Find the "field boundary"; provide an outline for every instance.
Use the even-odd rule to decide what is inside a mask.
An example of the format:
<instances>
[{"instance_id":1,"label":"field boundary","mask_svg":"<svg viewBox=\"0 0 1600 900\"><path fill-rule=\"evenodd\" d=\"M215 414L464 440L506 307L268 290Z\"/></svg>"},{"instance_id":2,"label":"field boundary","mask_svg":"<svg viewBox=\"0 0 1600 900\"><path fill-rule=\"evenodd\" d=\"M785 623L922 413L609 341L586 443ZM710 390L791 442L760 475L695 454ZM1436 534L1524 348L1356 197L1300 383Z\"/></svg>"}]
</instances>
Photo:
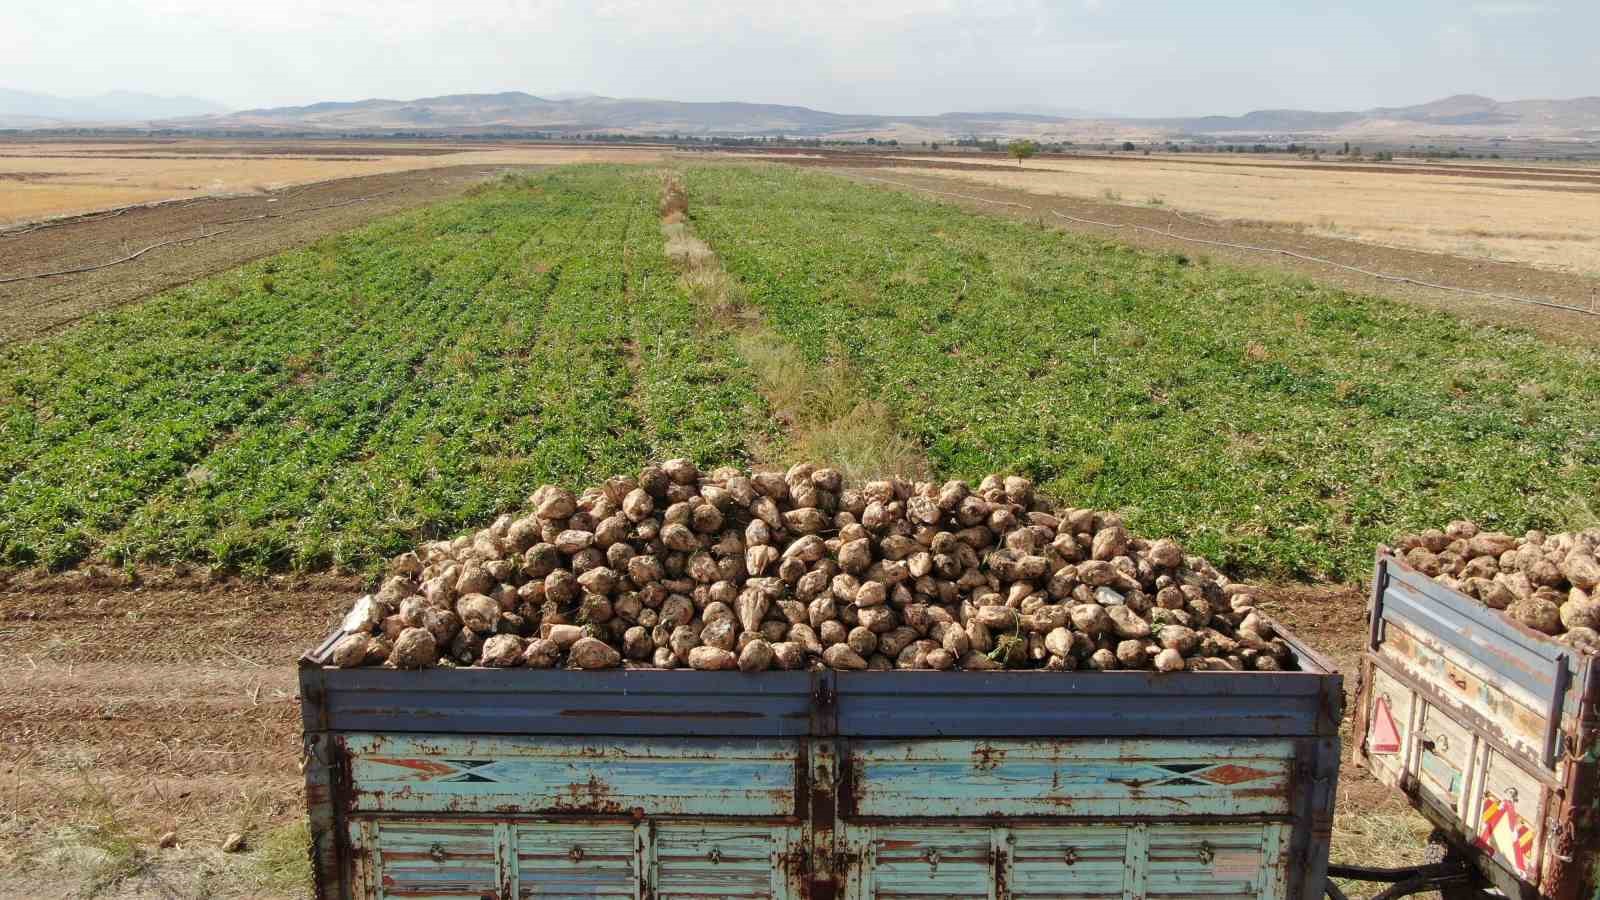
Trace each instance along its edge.
<instances>
[{"instance_id":1,"label":"field boundary","mask_svg":"<svg viewBox=\"0 0 1600 900\"><path fill-rule=\"evenodd\" d=\"M1286 256L1306 261L1335 267L1382 280L1468 295L1573 312L1600 318L1600 308L1585 308L1546 300L1522 297L1431 282L1407 276L1375 271L1286 249L1194 237L1135 223L1114 223L1067 215L1049 208L1050 213L1064 220L1114 229L1131 228L1182 241ZM991 199L980 196L938 190L858 173L857 178L888 184L921 192L1038 212L1036 207L1017 202Z\"/></svg>"},{"instance_id":2,"label":"field boundary","mask_svg":"<svg viewBox=\"0 0 1600 900\"><path fill-rule=\"evenodd\" d=\"M119 212L59 220L46 228L0 233L6 272L0 274L0 350L63 330L99 312L113 310L234 267L364 225L383 216L457 198L473 186L506 171L533 171L539 168L471 165L332 179L273 192L232 197L215 196L128 207Z\"/></svg>"}]
</instances>

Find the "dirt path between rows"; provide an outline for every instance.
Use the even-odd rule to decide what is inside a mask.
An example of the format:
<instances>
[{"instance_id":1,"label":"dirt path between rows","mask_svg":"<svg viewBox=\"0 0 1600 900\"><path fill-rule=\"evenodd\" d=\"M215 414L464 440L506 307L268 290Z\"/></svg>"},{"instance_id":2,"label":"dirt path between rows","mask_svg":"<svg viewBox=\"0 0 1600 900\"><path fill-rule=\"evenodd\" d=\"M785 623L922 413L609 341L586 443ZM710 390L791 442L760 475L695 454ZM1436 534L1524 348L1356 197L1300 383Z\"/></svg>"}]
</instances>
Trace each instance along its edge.
<instances>
[{"instance_id":1,"label":"dirt path between rows","mask_svg":"<svg viewBox=\"0 0 1600 900\"><path fill-rule=\"evenodd\" d=\"M955 178L899 170L835 168L836 172L873 186L913 191L990 215L1001 215L1104 238L1147 249L1180 253L1191 258L1207 257L1250 268L1292 273L1348 290L1414 302L1483 323L1532 329L1551 341L1592 346L1600 345L1600 316L1567 311L1380 280L1343 269L1275 254L1201 244L1127 227L1112 228L1063 220L1052 212L1124 226L1137 225L1201 239L1279 248L1373 271L1469 289L1544 300L1600 311L1600 279L1521 265L1408 250L1277 229L1213 222L1163 208L1137 207L990 187ZM927 190L966 195L983 200L928 194ZM1031 210L1005 204L1025 204Z\"/></svg>"},{"instance_id":2,"label":"dirt path between rows","mask_svg":"<svg viewBox=\"0 0 1600 900\"><path fill-rule=\"evenodd\" d=\"M160 291L366 224L381 216L457 197L474 185L509 171L528 171L541 167L468 165L338 179L242 197L215 197L129 208L120 212L92 214L0 232L0 347L64 327L98 311L140 300ZM91 271L3 283L13 277L99 265L163 243L135 260Z\"/></svg>"}]
</instances>

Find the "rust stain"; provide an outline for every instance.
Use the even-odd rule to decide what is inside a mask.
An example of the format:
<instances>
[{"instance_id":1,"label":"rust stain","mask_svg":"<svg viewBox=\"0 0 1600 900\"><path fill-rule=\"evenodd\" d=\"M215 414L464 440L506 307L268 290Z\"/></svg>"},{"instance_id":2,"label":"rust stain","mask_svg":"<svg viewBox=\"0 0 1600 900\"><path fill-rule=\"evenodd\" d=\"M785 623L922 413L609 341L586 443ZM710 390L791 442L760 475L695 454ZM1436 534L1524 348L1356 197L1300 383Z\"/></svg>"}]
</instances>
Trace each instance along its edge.
<instances>
[{"instance_id":1,"label":"rust stain","mask_svg":"<svg viewBox=\"0 0 1600 900\"><path fill-rule=\"evenodd\" d=\"M1005 760L1007 750L995 747L986 741L976 744L972 753L974 768L980 771L992 771L998 768Z\"/></svg>"},{"instance_id":2,"label":"rust stain","mask_svg":"<svg viewBox=\"0 0 1600 900\"><path fill-rule=\"evenodd\" d=\"M1221 785L1232 785L1271 777L1274 773L1260 769L1234 764L1227 764L1204 771L1195 777Z\"/></svg>"},{"instance_id":3,"label":"rust stain","mask_svg":"<svg viewBox=\"0 0 1600 900\"><path fill-rule=\"evenodd\" d=\"M611 786L595 775L591 775L587 781L569 784L566 789L569 798L556 801L549 809L560 812L595 812L613 814L628 814L630 809L614 798Z\"/></svg>"},{"instance_id":4,"label":"rust stain","mask_svg":"<svg viewBox=\"0 0 1600 900\"><path fill-rule=\"evenodd\" d=\"M367 757L365 761L403 768L412 769L421 774L419 780L426 781L434 777L458 774L458 768L448 764L425 759L407 758Z\"/></svg>"}]
</instances>

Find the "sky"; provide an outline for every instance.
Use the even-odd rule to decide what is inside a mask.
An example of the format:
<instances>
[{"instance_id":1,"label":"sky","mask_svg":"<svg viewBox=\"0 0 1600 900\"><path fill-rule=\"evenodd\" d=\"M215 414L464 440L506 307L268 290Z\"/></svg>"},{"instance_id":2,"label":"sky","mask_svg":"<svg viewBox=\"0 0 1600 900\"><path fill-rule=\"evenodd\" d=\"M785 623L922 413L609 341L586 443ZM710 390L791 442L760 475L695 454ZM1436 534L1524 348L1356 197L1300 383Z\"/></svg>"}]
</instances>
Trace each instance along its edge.
<instances>
[{"instance_id":1,"label":"sky","mask_svg":"<svg viewBox=\"0 0 1600 900\"><path fill-rule=\"evenodd\" d=\"M801 105L840 113L920 114L1046 107L1135 116L1237 114L1262 107L1337 110L1416 104L1458 93L1477 93L1503 100L1600 95L1600 3L1595 0L1343 0L1232 0L761 0L268 0L0 0L0 87L75 97L115 90L204 97L237 108L509 90L541 94L574 92L693 101L733 100Z\"/></svg>"}]
</instances>

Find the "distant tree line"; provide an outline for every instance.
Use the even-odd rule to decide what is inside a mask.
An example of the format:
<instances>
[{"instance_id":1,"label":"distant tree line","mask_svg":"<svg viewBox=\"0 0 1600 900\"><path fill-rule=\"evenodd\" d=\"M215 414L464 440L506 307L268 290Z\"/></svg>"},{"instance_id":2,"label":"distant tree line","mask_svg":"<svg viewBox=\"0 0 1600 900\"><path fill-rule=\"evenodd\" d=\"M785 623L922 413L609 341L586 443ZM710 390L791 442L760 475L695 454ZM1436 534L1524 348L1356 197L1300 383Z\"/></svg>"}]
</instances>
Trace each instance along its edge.
<instances>
[{"instance_id":1,"label":"distant tree line","mask_svg":"<svg viewBox=\"0 0 1600 900\"><path fill-rule=\"evenodd\" d=\"M174 138L315 140L391 140L476 143L507 141L616 144L667 144L706 148L726 147L861 148L902 148L900 139L869 137L857 140L777 135L757 136L688 135L680 133L644 134L509 129L455 134L421 130L368 131L291 131L268 129L152 129L70 127L45 129L0 129L0 137L18 140L59 137L76 138ZM1105 153L1215 153L1248 154L1287 153L1320 160L1326 154L1341 160L1390 161L1399 153L1410 159L1505 159L1503 152L1421 145L1366 152L1363 147L1346 142L1322 145L1297 142L1220 143L1210 135L1181 135L1162 140L1082 143L1065 140L1006 140L969 134L941 141L919 141L915 146L936 152L950 146L968 152L1007 153L1020 142L1032 145L1034 153L1100 152ZM1512 153L1510 158L1578 161L1600 158L1600 145L1588 152L1555 154Z\"/></svg>"}]
</instances>

